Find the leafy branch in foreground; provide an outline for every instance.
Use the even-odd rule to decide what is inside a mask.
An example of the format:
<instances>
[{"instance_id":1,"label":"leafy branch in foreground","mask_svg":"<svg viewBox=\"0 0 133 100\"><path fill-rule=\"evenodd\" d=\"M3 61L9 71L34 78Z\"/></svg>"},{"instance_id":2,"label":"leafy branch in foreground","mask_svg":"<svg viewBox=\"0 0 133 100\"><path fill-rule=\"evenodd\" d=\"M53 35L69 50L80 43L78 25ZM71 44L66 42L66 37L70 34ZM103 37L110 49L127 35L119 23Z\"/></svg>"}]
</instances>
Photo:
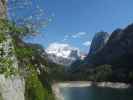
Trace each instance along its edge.
<instances>
[{"instance_id":1,"label":"leafy branch in foreground","mask_svg":"<svg viewBox=\"0 0 133 100\"><path fill-rule=\"evenodd\" d=\"M9 0L8 5L9 5L8 8L8 13L9 19L13 22L18 26L25 27L29 30L28 33L34 34L38 33L37 31L42 28L48 26L46 25L50 22L48 21L51 21L51 17L50 19L48 15L47 17L48 13L47 15L46 12L42 6L41 8L41 1L39 0Z\"/></svg>"}]
</instances>

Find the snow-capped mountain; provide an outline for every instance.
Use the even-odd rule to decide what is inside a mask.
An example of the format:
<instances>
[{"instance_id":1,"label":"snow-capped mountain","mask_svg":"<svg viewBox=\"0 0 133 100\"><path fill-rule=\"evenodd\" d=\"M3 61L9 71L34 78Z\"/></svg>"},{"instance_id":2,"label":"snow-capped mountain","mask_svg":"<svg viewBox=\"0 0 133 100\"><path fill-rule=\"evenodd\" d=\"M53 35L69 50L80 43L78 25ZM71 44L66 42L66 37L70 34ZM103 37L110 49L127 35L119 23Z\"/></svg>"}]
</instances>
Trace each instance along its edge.
<instances>
[{"instance_id":1,"label":"snow-capped mountain","mask_svg":"<svg viewBox=\"0 0 133 100\"><path fill-rule=\"evenodd\" d=\"M80 58L80 54L78 49L70 46L71 45L59 43L52 43L52 45L51 43L47 49L46 50L47 55L48 53L48 58L54 62L55 63L67 66L71 65L74 61Z\"/></svg>"}]
</instances>

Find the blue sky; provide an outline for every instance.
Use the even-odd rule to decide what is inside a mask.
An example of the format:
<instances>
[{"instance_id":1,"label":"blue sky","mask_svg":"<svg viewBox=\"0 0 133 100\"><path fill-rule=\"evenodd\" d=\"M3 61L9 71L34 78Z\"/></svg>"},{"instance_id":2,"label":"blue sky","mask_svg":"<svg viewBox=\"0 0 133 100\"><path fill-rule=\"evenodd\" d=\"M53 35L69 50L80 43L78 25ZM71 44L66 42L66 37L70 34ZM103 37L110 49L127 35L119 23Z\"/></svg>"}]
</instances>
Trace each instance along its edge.
<instances>
[{"instance_id":1,"label":"blue sky","mask_svg":"<svg viewBox=\"0 0 133 100\"><path fill-rule=\"evenodd\" d=\"M35 37L28 37L27 40L32 42L34 43L38 43L42 44L46 49L49 44L56 42L63 43L67 43L71 45L72 46L79 48L82 52L86 52L86 54L89 50L89 46L92 39L96 32L103 30L104 31L111 33L114 29L118 28L122 28L133 22L133 0L40 0L41 4L41 5L46 11L48 15L52 16L52 20L48 25L47 27L41 30L41 34Z\"/></svg>"}]
</instances>

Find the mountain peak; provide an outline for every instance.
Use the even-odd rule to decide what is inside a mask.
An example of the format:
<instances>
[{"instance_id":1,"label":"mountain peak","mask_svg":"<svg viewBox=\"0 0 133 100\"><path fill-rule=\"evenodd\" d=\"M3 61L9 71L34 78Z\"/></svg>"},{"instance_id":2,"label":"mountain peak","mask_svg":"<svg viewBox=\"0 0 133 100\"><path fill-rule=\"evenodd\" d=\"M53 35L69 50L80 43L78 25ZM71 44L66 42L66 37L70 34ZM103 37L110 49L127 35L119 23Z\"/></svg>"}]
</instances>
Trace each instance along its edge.
<instances>
[{"instance_id":1,"label":"mountain peak","mask_svg":"<svg viewBox=\"0 0 133 100\"><path fill-rule=\"evenodd\" d=\"M93 54L97 52L107 43L109 36L110 35L106 32L101 31L101 32L96 33L92 41L92 43L90 49L90 53L88 54Z\"/></svg>"},{"instance_id":2,"label":"mountain peak","mask_svg":"<svg viewBox=\"0 0 133 100\"><path fill-rule=\"evenodd\" d=\"M55 54L57 56L65 58L72 57L72 55L74 52L78 55L76 56L79 56L79 49L77 48L72 47L68 44L58 43L54 43L50 44L48 48L46 50L47 53L51 54Z\"/></svg>"},{"instance_id":3,"label":"mountain peak","mask_svg":"<svg viewBox=\"0 0 133 100\"><path fill-rule=\"evenodd\" d=\"M48 54L50 59L55 63L65 65L70 65L73 61L77 60L80 56L79 49L77 48L72 47L68 44L58 43L54 43L50 44L48 48L46 50L47 54ZM59 62L59 58L61 60L62 57L62 61L60 61ZM65 59L66 60L67 63L65 63ZM68 59L70 62L67 61Z\"/></svg>"}]
</instances>

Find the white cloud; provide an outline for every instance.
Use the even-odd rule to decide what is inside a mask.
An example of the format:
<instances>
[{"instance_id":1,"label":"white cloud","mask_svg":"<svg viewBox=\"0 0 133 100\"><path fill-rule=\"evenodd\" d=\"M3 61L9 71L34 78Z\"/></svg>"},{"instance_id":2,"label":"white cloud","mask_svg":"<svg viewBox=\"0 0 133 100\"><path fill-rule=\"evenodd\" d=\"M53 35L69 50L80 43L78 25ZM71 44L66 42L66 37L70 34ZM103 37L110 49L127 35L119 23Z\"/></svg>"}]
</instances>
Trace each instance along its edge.
<instances>
[{"instance_id":1,"label":"white cloud","mask_svg":"<svg viewBox=\"0 0 133 100\"><path fill-rule=\"evenodd\" d=\"M69 36L70 35L65 35L63 39L63 41L64 41L68 40Z\"/></svg>"},{"instance_id":2,"label":"white cloud","mask_svg":"<svg viewBox=\"0 0 133 100\"><path fill-rule=\"evenodd\" d=\"M90 46L91 45L91 41L87 41L82 44L85 46Z\"/></svg>"},{"instance_id":3,"label":"white cloud","mask_svg":"<svg viewBox=\"0 0 133 100\"><path fill-rule=\"evenodd\" d=\"M68 39L64 38L63 41L66 41Z\"/></svg>"},{"instance_id":4,"label":"white cloud","mask_svg":"<svg viewBox=\"0 0 133 100\"><path fill-rule=\"evenodd\" d=\"M72 38L80 38L82 36L86 35L88 33L84 32L79 32L77 33L73 35L72 34Z\"/></svg>"}]
</instances>

